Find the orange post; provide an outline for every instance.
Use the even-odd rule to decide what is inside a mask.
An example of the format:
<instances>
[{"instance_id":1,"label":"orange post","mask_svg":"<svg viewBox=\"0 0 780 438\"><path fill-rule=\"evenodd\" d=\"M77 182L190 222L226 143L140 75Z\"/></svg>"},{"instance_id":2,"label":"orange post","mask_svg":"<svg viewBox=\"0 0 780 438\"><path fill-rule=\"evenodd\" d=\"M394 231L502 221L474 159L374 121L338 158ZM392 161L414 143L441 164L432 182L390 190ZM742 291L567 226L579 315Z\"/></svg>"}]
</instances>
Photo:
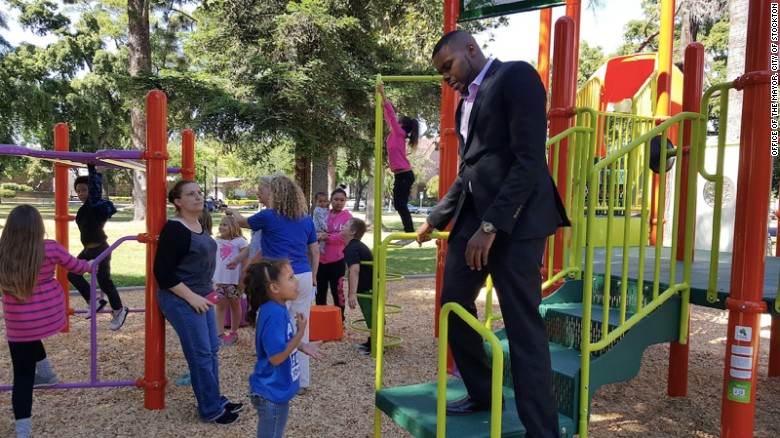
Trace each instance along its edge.
<instances>
[{"instance_id":1,"label":"orange post","mask_svg":"<svg viewBox=\"0 0 780 438\"><path fill-rule=\"evenodd\" d=\"M704 46L700 43L694 42L685 49L685 71L683 89L683 111L696 112L700 111L704 71ZM670 347L667 387L667 394L672 397L681 397L687 395L687 382L689 359L689 344L681 344L677 342L671 342ZM687 200L688 186L697 182L688 180L688 174L690 166L695 164L690 163L691 140L693 127L691 121L684 121L682 155L680 162L682 176L678 202L680 214L679 220L680 224L676 238L680 242L684 242L686 238L684 225L688 219L686 215L687 211L685 207L690 202L696 203L696 199ZM685 259L684 245L680 244L677 249L676 257L679 262ZM694 207L694 217L690 219L695 221L695 204Z\"/></svg>"},{"instance_id":2,"label":"orange post","mask_svg":"<svg viewBox=\"0 0 780 438\"><path fill-rule=\"evenodd\" d=\"M766 206L770 195L771 174L770 133L770 79L776 88L777 73L769 73L770 35L770 0L750 0L749 5L745 65L745 74L734 82L735 89L743 89L742 119L739 159L730 295L725 302L729 313L721 417L721 438L753 437L759 344L760 314L766 311L766 303L762 300L766 254L766 233L768 222L768 214L751 214L757 206Z\"/></svg>"},{"instance_id":3,"label":"orange post","mask_svg":"<svg viewBox=\"0 0 780 438\"><path fill-rule=\"evenodd\" d=\"M69 221L73 219L69 214L69 194L70 188L68 178L69 165L64 163L55 162L55 192L54 196L55 204L55 239L67 250L69 247ZM67 124L63 123L58 123L54 129L54 150L60 152L69 152L69 130ZM67 277L67 270L58 265L56 268L56 277L65 294L65 310L67 315L71 315L75 313L70 306L69 294L70 286ZM66 317L66 325L62 332L68 332L70 319Z\"/></svg>"},{"instance_id":4,"label":"orange post","mask_svg":"<svg viewBox=\"0 0 780 438\"><path fill-rule=\"evenodd\" d=\"M195 181L195 173L194 160L195 156L194 149L194 133L191 129L187 129L182 132L182 156L181 169L180 171L182 180Z\"/></svg>"},{"instance_id":5,"label":"orange post","mask_svg":"<svg viewBox=\"0 0 780 438\"><path fill-rule=\"evenodd\" d=\"M577 37L575 20L567 15L556 20L554 44L551 107L549 118L549 136L552 137L572 127L574 122L573 112L576 102L577 68L575 50ZM568 189L568 151L569 143L568 139L563 139L558 146L552 148L549 153L548 164L552 171L554 163L557 159L558 167L556 182L559 193L564 202L568 201L567 193ZM564 242L564 230L559 227L554 236L553 253L553 272L561 271L563 264Z\"/></svg>"},{"instance_id":6,"label":"orange post","mask_svg":"<svg viewBox=\"0 0 780 438\"><path fill-rule=\"evenodd\" d=\"M674 40L674 16L675 0L661 0L661 21L659 39L658 62L657 97L656 116L660 122L671 114L671 89L672 81L671 77ZM656 241L658 224L664 218L657 218L658 204L658 192L662 189L660 180L657 174L653 178L652 190L650 200L650 244L654 245Z\"/></svg>"},{"instance_id":7,"label":"orange post","mask_svg":"<svg viewBox=\"0 0 780 438\"><path fill-rule=\"evenodd\" d=\"M581 0L566 0L566 16L571 18L574 22L575 26L573 30L575 37L572 48L574 55L574 65L578 66L579 54L580 16L581 16ZM577 82L577 71L575 68L575 74L574 79L576 85Z\"/></svg>"},{"instance_id":8,"label":"orange post","mask_svg":"<svg viewBox=\"0 0 780 438\"><path fill-rule=\"evenodd\" d=\"M442 97L440 119L441 132L439 186L439 201L445 195L454 181L457 174L458 158L457 152L458 148L458 141L455 128L455 113L457 101L454 90L442 82ZM440 303L444 278L443 271L447 249L447 242L439 238L437 244L435 315L435 337L439 337L439 325ZM457 21L459 14L459 4L457 0L444 0L444 26L443 33L446 34L457 29ZM448 372L453 373L454 363L451 354L448 350Z\"/></svg>"},{"instance_id":9,"label":"orange post","mask_svg":"<svg viewBox=\"0 0 780 438\"><path fill-rule=\"evenodd\" d=\"M538 61L538 67L537 69L545 89L549 94L549 79L551 34L552 20L552 8L548 8L540 10L540 25L539 38Z\"/></svg>"},{"instance_id":10,"label":"orange post","mask_svg":"<svg viewBox=\"0 0 780 438\"><path fill-rule=\"evenodd\" d=\"M153 90L147 94L147 125L146 130L147 148L145 154L147 178L147 213L146 217L147 233L142 239L147 245L146 252L147 266L145 327L146 339L145 362L145 377L138 383L144 387L144 407L151 410L164 409L165 367L165 323L156 299L157 285L153 271L153 267L157 249L159 235L166 220L166 206L167 192L166 187L167 165L167 100L163 91Z\"/></svg>"}]
</instances>

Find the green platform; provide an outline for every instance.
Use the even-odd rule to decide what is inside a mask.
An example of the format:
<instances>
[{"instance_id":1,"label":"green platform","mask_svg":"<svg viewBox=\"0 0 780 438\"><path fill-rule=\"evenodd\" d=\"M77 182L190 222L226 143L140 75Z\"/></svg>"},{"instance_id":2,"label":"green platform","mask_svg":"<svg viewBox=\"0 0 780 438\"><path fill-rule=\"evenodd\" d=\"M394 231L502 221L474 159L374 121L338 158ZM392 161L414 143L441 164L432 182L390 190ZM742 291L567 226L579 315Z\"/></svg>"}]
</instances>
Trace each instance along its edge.
<instances>
[{"instance_id":1,"label":"green platform","mask_svg":"<svg viewBox=\"0 0 780 438\"><path fill-rule=\"evenodd\" d=\"M437 383L431 382L415 385L382 389L376 393L376 406L415 437L436 438L436 405ZM489 436L490 418L489 412L482 412L464 416L447 416L447 437L459 436L476 438ZM502 417L502 437L525 437L525 429L517 417L514 394L511 389L504 388L505 406ZM448 383L448 400L454 400L467 394L461 380L450 379ZM573 437L574 424L571 418L559 414L559 426L561 430L561 438Z\"/></svg>"},{"instance_id":2,"label":"green platform","mask_svg":"<svg viewBox=\"0 0 780 438\"><path fill-rule=\"evenodd\" d=\"M708 302L706 297L710 270L710 259L712 252L703 250L695 250L692 267L691 282L691 303L698 305L721 309L725 309L725 300L729 295L731 284L732 253L719 253L717 284L718 300L714 303ZM770 310L774 308L778 292L778 281L780 274L780 257L766 257L764 284L762 295ZM639 254L639 247L631 247L628 252L629 262L629 277L634 279L638 278ZM671 257L671 248L663 247L661 253L661 281L667 284L669 277L669 269ZM605 273L606 248L594 248L594 273ZM655 247L646 247L646 263L644 269L645 279L653 279L653 263L655 256ZM623 258L623 248L612 248L612 273L620 272ZM682 264L680 260L677 264L677 276L678 280L682 278Z\"/></svg>"}]
</instances>

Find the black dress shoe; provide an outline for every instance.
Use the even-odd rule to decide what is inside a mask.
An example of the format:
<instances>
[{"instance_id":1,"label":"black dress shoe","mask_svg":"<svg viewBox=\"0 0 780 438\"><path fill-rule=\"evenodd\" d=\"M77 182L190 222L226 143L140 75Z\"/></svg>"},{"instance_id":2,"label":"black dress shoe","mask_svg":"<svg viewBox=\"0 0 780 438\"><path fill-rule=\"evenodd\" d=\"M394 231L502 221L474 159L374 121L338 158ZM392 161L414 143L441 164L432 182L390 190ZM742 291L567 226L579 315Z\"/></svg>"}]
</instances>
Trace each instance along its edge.
<instances>
[{"instance_id":1,"label":"black dress shoe","mask_svg":"<svg viewBox=\"0 0 780 438\"><path fill-rule=\"evenodd\" d=\"M446 408L446 413L449 415L465 415L481 411L486 411L490 410L490 404L483 404L477 402L468 395L464 397L447 403Z\"/></svg>"}]
</instances>

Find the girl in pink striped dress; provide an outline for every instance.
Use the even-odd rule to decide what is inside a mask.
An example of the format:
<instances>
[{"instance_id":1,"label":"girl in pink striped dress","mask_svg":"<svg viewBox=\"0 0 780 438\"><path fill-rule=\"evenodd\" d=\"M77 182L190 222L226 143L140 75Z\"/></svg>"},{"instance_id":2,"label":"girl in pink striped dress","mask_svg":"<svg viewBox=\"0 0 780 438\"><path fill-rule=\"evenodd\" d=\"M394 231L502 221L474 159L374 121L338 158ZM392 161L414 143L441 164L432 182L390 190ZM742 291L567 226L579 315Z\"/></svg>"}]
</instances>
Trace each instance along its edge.
<instances>
[{"instance_id":1,"label":"girl in pink striped dress","mask_svg":"<svg viewBox=\"0 0 780 438\"><path fill-rule=\"evenodd\" d=\"M37 209L28 205L19 205L10 212L0 238L0 287L6 332L13 368L12 404L16 423L17 438L29 438L33 386L50 386L57 383L57 378L46 355L42 340L60 332L66 325L64 292L54 277L56 264L74 273L83 274L90 269L92 262L74 258L56 241L44 239L45 230L42 218Z\"/></svg>"}]
</instances>

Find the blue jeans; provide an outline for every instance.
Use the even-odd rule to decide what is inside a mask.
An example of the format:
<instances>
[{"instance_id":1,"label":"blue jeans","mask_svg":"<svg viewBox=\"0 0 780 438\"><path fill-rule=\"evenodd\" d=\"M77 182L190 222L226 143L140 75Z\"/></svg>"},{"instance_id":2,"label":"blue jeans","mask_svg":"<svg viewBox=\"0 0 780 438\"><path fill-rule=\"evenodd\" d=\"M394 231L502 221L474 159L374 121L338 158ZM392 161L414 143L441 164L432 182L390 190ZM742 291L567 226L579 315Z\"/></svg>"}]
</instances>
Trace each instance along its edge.
<instances>
[{"instance_id":1,"label":"blue jeans","mask_svg":"<svg viewBox=\"0 0 780 438\"><path fill-rule=\"evenodd\" d=\"M275 403L254 392L251 397L251 401L258 414L258 419L257 438L282 438L284 434L284 430L288 419L289 409L289 402L280 404Z\"/></svg>"},{"instance_id":2,"label":"blue jeans","mask_svg":"<svg viewBox=\"0 0 780 438\"><path fill-rule=\"evenodd\" d=\"M159 306L166 319L170 322L179 337L183 352L188 364L192 386L198 405L198 412L202 420L209 422L214 420L224 413L224 406L228 403L228 399L220 394L218 354L219 347L214 310L212 306L206 313L198 313L183 299L168 290L158 290L157 297Z\"/></svg>"}]
</instances>

